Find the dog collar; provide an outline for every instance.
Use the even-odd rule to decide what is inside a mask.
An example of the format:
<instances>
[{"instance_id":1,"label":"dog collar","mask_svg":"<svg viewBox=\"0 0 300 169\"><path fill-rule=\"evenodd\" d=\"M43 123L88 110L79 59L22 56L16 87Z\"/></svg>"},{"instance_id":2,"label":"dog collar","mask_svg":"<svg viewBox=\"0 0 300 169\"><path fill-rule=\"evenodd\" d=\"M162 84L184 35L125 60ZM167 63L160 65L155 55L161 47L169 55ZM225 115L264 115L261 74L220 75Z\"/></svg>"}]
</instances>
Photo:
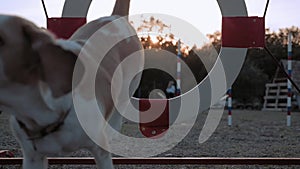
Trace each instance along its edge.
<instances>
[{"instance_id":1,"label":"dog collar","mask_svg":"<svg viewBox=\"0 0 300 169\"><path fill-rule=\"evenodd\" d=\"M17 119L17 121L19 124L19 125L25 132L28 137L28 140L33 140L40 139L46 136L59 130L64 123L65 120L69 113L71 109L71 108L65 112L62 113L58 120L54 122L43 127L40 128L42 129L35 130L31 130L27 128L25 124L21 121Z\"/></svg>"}]
</instances>

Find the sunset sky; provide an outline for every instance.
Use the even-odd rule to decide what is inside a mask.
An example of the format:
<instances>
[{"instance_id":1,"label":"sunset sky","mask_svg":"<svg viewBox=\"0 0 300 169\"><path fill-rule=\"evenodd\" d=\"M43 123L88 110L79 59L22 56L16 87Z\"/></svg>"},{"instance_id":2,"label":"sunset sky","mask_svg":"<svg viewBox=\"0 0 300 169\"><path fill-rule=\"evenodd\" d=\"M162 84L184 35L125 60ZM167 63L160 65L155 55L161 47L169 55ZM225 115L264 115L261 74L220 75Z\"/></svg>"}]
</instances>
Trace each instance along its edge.
<instances>
[{"instance_id":1,"label":"sunset sky","mask_svg":"<svg viewBox=\"0 0 300 169\"><path fill-rule=\"evenodd\" d=\"M152 0L147 2L146 0L132 0L130 14L153 13L160 13L175 16L188 22L195 26L204 34L215 32L221 28L221 14L216 0L186 0L182 1L178 0ZM300 26L300 19L299 14L300 0L271 0L266 20L266 27L272 30L278 30L278 28L282 28L294 26ZM20 15L32 21L41 26L45 26L45 18L40 0L6 0L1 2L0 9L0 13ZM115 1L113 0L93 0L88 16L88 20L103 16L110 15ZM262 16L264 11L266 0L245 0L248 8L249 15L254 16ZM60 16L63 6L64 0L45 0L49 15L53 17L56 16Z\"/></svg>"}]
</instances>

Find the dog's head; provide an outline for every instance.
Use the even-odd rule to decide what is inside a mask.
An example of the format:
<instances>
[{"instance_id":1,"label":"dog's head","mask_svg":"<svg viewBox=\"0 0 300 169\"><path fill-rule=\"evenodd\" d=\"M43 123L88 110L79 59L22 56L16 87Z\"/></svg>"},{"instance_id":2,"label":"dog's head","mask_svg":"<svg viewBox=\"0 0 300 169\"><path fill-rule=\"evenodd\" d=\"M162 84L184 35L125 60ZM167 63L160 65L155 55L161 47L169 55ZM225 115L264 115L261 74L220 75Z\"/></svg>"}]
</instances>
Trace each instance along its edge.
<instances>
[{"instance_id":1,"label":"dog's head","mask_svg":"<svg viewBox=\"0 0 300 169\"><path fill-rule=\"evenodd\" d=\"M47 30L38 27L30 21L19 17L13 16L0 15L0 96L0 104L12 107L17 105L10 105L13 104L19 104L23 101L19 98L28 98L32 99L33 95L37 95L39 88L41 82L47 84L46 86L51 89L51 93L54 98L57 98L71 91L72 87L72 75L77 56L73 51L64 49L63 45L59 44Z\"/></svg>"},{"instance_id":2,"label":"dog's head","mask_svg":"<svg viewBox=\"0 0 300 169\"><path fill-rule=\"evenodd\" d=\"M38 98L34 100L29 93L37 95L41 95L41 83L45 84L48 94L50 92L52 98L60 98L66 94L69 94L72 89L72 80L74 67L82 46L73 41L63 41L55 40L51 34L44 29L38 27L29 21L19 17L13 16L8 16L0 15L0 105L12 100L16 100L21 94L24 98L31 99L36 106ZM139 51L142 47L137 37L133 36L127 40L123 40L111 49L107 54L101 64L97 74L98 90L96 90L97 95L97 99L108 111L112 109L111 86L111 79L117 66L132 52ZM71 39L75 37L87 37L100 29L103 25L118 18L116 17L106 17L95 21L86 25L74 35ZM104 38L113 38L120 37L129 32L134 31L128 23L121 22L112 24L113 29L106 30L102 30ZM123 80L126 82L128 74L128 67L124 67L120 72L124 73ZM143 56L136 60L136 65L143 65ZM131 92L133 93L138 84L140 77L135 77L136 82ZM41 100L45 100L44 96L39 96ZM22 103L22 99L18 102L13 104ZM17 88L21 92L15 92ZM28 90L36 90L34 93ZM49 102L46 101L47 106L49 107ZM106 31L110 31L109 35ZM14 107L17 105L9 105Z\"/></svg>"},{"instance_id":3,"label":"dog's head","mask_svg":"<svg viewBox=\"0 0 300 169\"><path fill-rule=\"evenodd\" d=\"M12 84L16 83L26 85L33 85L41 81L46 82L51 88L55 97L65 94L71 90L72 77L72 73L77 57L73 52L65 50L60 44L59 46L51 34L45 30L22 18L14 16L0 16L0 85L5 84Z\"/></svg>"}]
</instances>

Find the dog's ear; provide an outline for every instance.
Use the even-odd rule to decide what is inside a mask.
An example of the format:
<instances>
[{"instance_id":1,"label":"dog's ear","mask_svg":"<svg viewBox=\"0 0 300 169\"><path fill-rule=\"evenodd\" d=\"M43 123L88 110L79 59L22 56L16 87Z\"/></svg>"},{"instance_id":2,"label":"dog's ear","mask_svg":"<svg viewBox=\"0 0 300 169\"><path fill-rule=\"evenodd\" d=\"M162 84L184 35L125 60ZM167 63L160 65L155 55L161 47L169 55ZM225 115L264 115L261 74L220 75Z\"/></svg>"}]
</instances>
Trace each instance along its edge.
<instances>
[{"instance_id":1,"label":"dog's ear","mask_svg":"<svg viewBox=\"0 0 300 169\"><path fill-rule=\"evenodd\" d=\"M53 97L59 97L70 92L72 89L72 80L73 70L76 62L77 56L74 52L65 49L60 45L56 41L51 34L49 34L46 30L39 28L34 25L28 24L24 24L23 29L24 35L30 45L32 49L33 53L36 53L35 57L39 57L35 59L39 61L39 73L38 80L42 80L48 84L52 92Z\"/></svg>"}]
</instances>

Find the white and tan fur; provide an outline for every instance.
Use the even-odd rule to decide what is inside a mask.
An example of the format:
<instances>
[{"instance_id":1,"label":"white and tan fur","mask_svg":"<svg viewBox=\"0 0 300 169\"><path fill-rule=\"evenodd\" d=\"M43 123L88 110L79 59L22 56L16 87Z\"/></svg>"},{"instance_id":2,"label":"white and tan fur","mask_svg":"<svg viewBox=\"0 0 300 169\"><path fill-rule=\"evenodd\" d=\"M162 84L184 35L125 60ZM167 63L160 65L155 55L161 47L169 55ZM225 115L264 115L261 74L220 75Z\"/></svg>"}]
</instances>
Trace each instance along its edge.
<instances>
[{"instance_id":1,"label":"white and tan fur","mask_svg":"<svg viewBox=\"0 0 300 169\"><path fill-rule=\"evenodd\" d=\"M129 0L117 0L113 14L109 17L100 18L85 25L81 28L68 40L55 40L51 34L45 30L38 27L26 19L14 16L0 15L0 110L11 114L11 125L14 133L22 148L24 158L23 163L23 169L46 169L48 165L47 162L47 156L54 156L61 155L81 149L87 149L94 155L98 169L109 169L113 167L110 153L104 150L92 141L83 130L77 118L72 102L72 74L77 57L84 44L91 35L105 24L114 20L121 16L128 15L129 5ZM111 54L107 56L109 64L118 65L129 53L142 49L137 37L132 37L127 42L122 44L115 48ZM114 105L111 98L111 93L105 89L111 87L110 78L102 78L99 82L103 88L98 91L97 96L98 101L105 114L106 119L114 118ZM102 67L110 77L114 74L110 65ZM124 25L124 29L133 29L127 25ZM122 30L116 31L115 34L122 34ZM49 131L41 135L42 130ZM140 60L136 64L143 64ZM117 121L117 119L111 119Z\"/></svg>"}]
</instances>

